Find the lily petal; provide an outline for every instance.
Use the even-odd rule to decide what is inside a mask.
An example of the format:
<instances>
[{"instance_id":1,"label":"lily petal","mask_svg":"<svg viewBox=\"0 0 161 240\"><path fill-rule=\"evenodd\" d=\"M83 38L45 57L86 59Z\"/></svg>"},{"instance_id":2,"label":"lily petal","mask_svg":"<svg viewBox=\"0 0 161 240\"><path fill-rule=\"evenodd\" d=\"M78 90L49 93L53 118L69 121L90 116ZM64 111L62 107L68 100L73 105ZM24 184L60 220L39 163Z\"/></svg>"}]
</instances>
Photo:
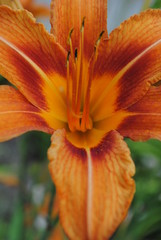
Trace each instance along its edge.
<instances>
[{"instance_id":1,"label":"lily petal","mask_svg":"<svg viewBox=\"0 0 161 240\"><path fill-rule=\"evenodd\" d=\"M51 23L51 31L55 36L57 41L67 50L67 40L70 30L74 29L72 36L73 45L74 49L79 47L80 33L83 18L85 17L84 40L85 53L89 55L93 52L95 43L103 29L107 34L107 0L90 0L88 1L84 0L78 1L80 0L51 0L51 17L50 21Z\"/></svg>"},{"instance_id":2,"label":"lily petal","mask_svg":"<svg viewBox=\"0 0 161 240\"><path fill-rule=\"evenodd\" d=\"M34 3L37 1L31 0L20 0L22 5L23 5L24 9L26 9L32 13L35 17L45 17L49 16L50 12L48 7L46 6L48 5L38 4Z\"/></svg>"},{"instance_id":3,"label":"lily petal","mask_svg":"<svg viewBox=\"0 0 161 240\"><path fill-rule=\"evenodd\" d=\"M32 5L24 6L24 8L31 12L32 12L35 17L49 17L50 13L50 11L48 7L46 5L40 4L39 5L35 4L32 3Z\"/></svg>"},{"instance_id":4,"label":"lily petal","mask_svg":"<svg viewBox=\"0 0 161 240\"><path fill-rule=\"evenodd\" d=\"M152 86L144 97L139 101L135 104L131 106L128 110L133 115L125 117L121 124L118 126L118 130L123 136L128 137L136 141L141 140L148 140L149 138L153 138L161 140L161 126L160 122L161 118L161 86L157 87Z\"/></svg>"},{"instance_id":5,"label":"lily petal","mask_svg":"<svg viewBox=\"0 0 161 240\"><path fill-rule=\"evenodd\" d=\"M64 233L62 228L59 223L58 223L54 229L52 231L48 238L48 240L64 240Z\"/></svg>"},{"instance_id":6,"label":"lily petal","mask_svg":"<svg viewBox=\"0 0 161 240\"><path fill-rule=\"evenodd\" d=\"M0 86L0 103L1 101L0 108L0 141L5 141L31 130L36 130L43 131L48 133L52 133L53 131L41 116L39 110L28 102L19 91L9 86Z\"/></svg>"},{"instance_id":7,"label":"lily petal","mask_svg":"<svg viewBox=\"0 0 161 240\"><path fill-rule=\"evenodd\" d=\"M35 20L30 13L25 10L14 11L7 7L0 7L0 73L19 89L19 90L32 104L41 109L53 111L51 112L57 119L66 120L65 101L63 98L63 93L65 84L66 70L65 64L66 60L66 53L54 40L53 36L47 32L42 24L35 23ZM62 90L60 92L60 86Z\"/></svg>"},{"instance_id":8,"label":"lily petal","mask_svg":"<svg viewBox=\"0 0 161 240\"><path fill-rule=\"evenodd\" d=\"M0 0L0 5L6 5L12 8L13 9L17 10L18 9L22 9L23 8L21 2L18 0L19 1L15 0Z\"/></svg>"},{"instance_id":9,"label":"lily petal","mask_svg":"<svg viewBox=\"0 0 161 240\"><path fill-rule=\"evenodd\" d=\"M108 239L113 233L126 216L127 212L135 191L135 184L133 179L131 178L135 172L135 167L131 159L127 145L117 131L112 131L107 135L97 147L90 149L83 149L77 148L70 143L66 138L65 130L57 130L52 137L52 144L48 152L48 157L50 161L49 168L52 178L56 186L59 203L60 219L64 229L69 238L74 240L99 239Z\"/></svg>"},{"instance_id":10,"label":"lily petal","mask_svg":"<svg viewBox=\"0 0 161 240\"><path fill-rule=\"evenodd\" d=\"M129 19L121 24L119 28L115 29L110 35L108 41L104 41L100 46L98 59L95 66L95 77L91 91L92 96L91 103L91 115L93 115L93 119L96 121L106 118L112 113L118 110L125 109L140 99L148 90L151 84L155 83L161 79L161 30L161 10L149 10L138 15L134 15ZM108 102L108 107L105 103L103 107L103 102Z\"/></svg>"}]
</instances>

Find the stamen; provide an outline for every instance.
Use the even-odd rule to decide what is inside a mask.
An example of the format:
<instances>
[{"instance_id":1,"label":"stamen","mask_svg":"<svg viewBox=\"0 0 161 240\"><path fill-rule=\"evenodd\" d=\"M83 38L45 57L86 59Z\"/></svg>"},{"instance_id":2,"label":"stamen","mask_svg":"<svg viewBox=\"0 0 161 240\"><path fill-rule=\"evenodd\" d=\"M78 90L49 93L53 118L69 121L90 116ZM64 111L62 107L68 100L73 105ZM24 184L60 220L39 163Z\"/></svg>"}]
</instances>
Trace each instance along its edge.
<instances>
[{"instance_id":1,"label":"stamen","mask_svg":"<svg viewBox=\"0 0 161 240\"><path fill-rule=\"evenodd\" d=\"M76 113L77 113L77 115L80 110L81 101L82 85L82 81L83 65L83 60L84 44L84 28L85 16L82 21L81 31L81 35L80 50L80 71L79 71L80 73L79 78L78 89L77 93L78 92L77 98Z\"/></svg>"},{"instance_id":2,"label":"stamen","mask_svg":"<svg viewBox=\"0 0 161 240\"><path fill-rule=\"evenodd\" d=\"M74 56L75 61L73 74L72 89L72 106L73 112L75 115L76 105L76 98L77 84L77 49L75 49Z\"/></svg>"},{"instance_id":3,"label":"stamen","mask_svg":"<svg viewBox=\"0 0 161 240\"><path fill-rule=\"evenodd\" d=\"M71 51L68 51L67 58L67 63L69 63L69 57L71 53L69 52Z\"/></svg>"},{"instance_id":4,"label":"stamen","mask_svg":"<svg viewBox=\"0 0 161 240\"><path fill-rule=\"evenodd\" d=\"M84 27L85 19L87 17L83 17L81 28L81 32L84 31Z\"/></svg>"},{"instance_id":5,"label":"stamen","mask_svg":"<svg viewBox=\"0 0 161 240\"><path fill-rule=\"evenodd\" d=\"M74 57L72 42L71 37L74 30L74 28L72 28L69 33L67 44L68 43L70 47L71 57L73 61Z\"/></svg>"},{"instance_id":6,"label":"stamen","mask_svg":"<svg viewBox=\"0 0 161 240\"><path fill-rule=\"evenodd\" d=\"M79 56L77 48L73 51L72 38L73 29L70 30L68 38L68 43L70 47L70 51L67 55L67 87L66 91L67 103L67 110L68 124L69 128L72 132L76 130L84 132L92 128L92 121L90 117L90 102L91 88L93 76L94 68L98 55L98 47L100 43L104 31L101 32L94 46L94 51L88 65L88 75L84 69L84 46L84 32L85 16L82 21L80 32L81 32L80 37L80 41ZM87 89L82 89L83 81L88 78L88 82L86 88ZM82 106L80 105L84 104L83 111L81 111Z\"/></svg>"},{"instance_id":7,"label":"stamen","mask_svg":"<svg viewBox=\"0 0 161 240\"><path fill-rule=\"evenodd\" d=\"M70 79L69 72L69 61L70 51L69 53L68 51L66 64L67 68L67 91L66 89L67 93L67 107L69 107L69 86L70 88L69 83L69 79L70 81L69 77ZM68 110L69 110L69 109L68 108Z\"/></svg>"},{"instance_id":8,"label":"stamen","mask_svg":"<svg viewBox=\"0 0 161 240\"><path fill-rule=\"evenodd\" d=\"M72 28L69 33L67 44L68 43L70 47L71 56L72 70L72 89L71 87L72 91L72 104L69 118L70 118L71 121L69 125L70 125L70 129L72 128L73 130L74 125L74 121L73 116L75 115L76 101L77 82L77 63L76 65L77 58L76 60L77 56L77 51L76 49L74 53L73 51L72 38L72 34L74 30L73 28ZM69 116L69 113L68 114Z\"/></svg>"},{"instance_id":9,"label":"stamen","mask_svg":"<svg viewBox=\"0 0 161 240\"><path fill-rule=\"evenodd\" d=\"M100 34L95 44L95 46L96 48L99 44L103 35L105 31L103 30Z\"/></svg>"},{"instance_id":10,"label":"stamen","mask_svg":"<svg viewBox=\"0 0 161 240\"><path fill-rule=\"evenodd\" d=\"M98 52L98 47L100 43L102 37L105 31L103 30L100 34L96 42L94 47L94 51L96 54L96 59L98 55L97 56Z\"/></svg>"},{"instance_id":11,"label":"stamen","mask_svg":"<svg viewBox=\"0 0 161 240\"><path fill-rule=\"evenodd\" d=\"M98 54L98 47L99 45L104 32L105 31L102 31L99 36L99 37L96 42L94 48L94 52L90 60L89 68L88 73L89 71L89 79L87 88L85 101L84 105L83 114L81 125L81 129L83 130L87 129L91 129L92 127L92 120L90 118L90 95L92 82L94 69L95 64L97 60Z\"/></svg>"},{"instance_id":12,"label":"stamen","mask_svg":"<svg viewBox=\"0 0 161 240\"><path fill-rule=\"evenodd\" d=\"M71 122L70 109L70 82L69 67L69 61L70 51L69 53L68 51L66 64L67 68L67 87L66 91L67 101L67 115L69 128L71 129L70 122Z\"/></svg>"},{"instance_id":13,"label":"stamen","mask_svg":"<svg viewBox=\"0 0 161 240\"><path fill-rule=\"evenodd\" d=\"M89 79L87 88L85 100L84 105L83 114L81 124L81 128L84 132L87 129L91 129L92 127L92 122L90 120L90 94L92 81L93 77L93 73L95 62L95 55L94 53L93 58L91 58L91 63L89 65L89 71L88 69L89 74L87 75L89 75Z\"/></svg>"},{"instance_id":14,"label":"stamen","mask_svg":"<svg viewBox=\"0 0 161 240\"><path fill-rule=\"evenodd\" d=\"M77 54L78 56L78 51L76 47L75 52L75 62L77 62L77 56L78 58Z\"/></svg>"}]
</instances>

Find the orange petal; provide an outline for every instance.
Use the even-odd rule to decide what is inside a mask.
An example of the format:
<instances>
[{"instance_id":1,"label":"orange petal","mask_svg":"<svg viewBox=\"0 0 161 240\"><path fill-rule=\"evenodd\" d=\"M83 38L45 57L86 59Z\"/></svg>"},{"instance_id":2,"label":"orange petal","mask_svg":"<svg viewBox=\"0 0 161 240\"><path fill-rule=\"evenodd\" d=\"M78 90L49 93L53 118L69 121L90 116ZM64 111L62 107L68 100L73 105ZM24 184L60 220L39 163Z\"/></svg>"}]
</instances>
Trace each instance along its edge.
<instances>
[{"instance_id":1,"label":"orange petal","mask_svg":"<svg viewBox=\"0 0 161 240\"><path fill-rule=\"evenodd\" d=\"M38 17L49 16L49 12L50 13L49 9L46 5L40 4L33 3L37 1L32 0L21 0L22 6L23 4L24 9L26 9L32 13L35 17Z\"/></svg>"},{"instance_id":2,"label":"orange petal","mask_svg":"<svg viewBox=\"0 0 161 240\"><path fill-rule=\"evenodd\" d=\"M135 167L130 157L130 153L126 144L118 133L112 130L102 141L97 147L90 149L83 149L77 148L67 141L64 130L58 130L53 134L51 147L49 148L48 155L50 161L49 168L52 178L56 186L59 203L60 219L64 229L70 239L78 240L95 239L108 239L114 232L120 223L122 222L126 215L135 191L135 184L132 178L135 172Z\"/></svg>"},{"instance_id":3,"label":"orange petal","mask_svg":"<svg viewBox=\"0 0 161 240\"><path fill-rule=\"evenodd\" d=\"M42 118L38 109L32 105L25 99L21 93L12 87L8 86L0 86L0 137L0 141L3 141L8 140L21 134L31 130L38 130L50 133L54 132L53 131Z\"/></svg>"},{"instance_id":4,"label":"orange petal","mask_svg":"<svg viewBox=\"0 0 161 240\"><path fill-rule=\"evenodd\" d=\"M6 5L12 8L13 9L22 9L23 8L20 1L18 0L0 0L0 5Z\"/></svg>"},{"instance_id":5,"label":"orange petal","mask_svg":"<svg viewBox=\"0 0 161 240\"><path fill-rule=\"evenodd\" d=\"M26 7L27 5L31 5L34 0L20 0L22 4L22 5Z\"/></svg>"},{"instance_id":6,"label":"orange petal","mask_svg":"<svg viewBox=\"0 0 161 240\"><path fill-rule=\"evenodd\" d=\"M93 85L91 92L92 92L91 109L91 113L97 121L105 118L115 111L126 108L140 99L147 91L152 83L156 82L161 79L161 30L161 10L149 10L138 15L134 15L128 20L122 23L120 27L116 29L110 34L108 42L106 41L100 45L98 59L95 66L95 71ZM104 103L108 102L108 106Z\"/></svg>"},{"instance_id":7,"label":"orange petal","mask_svg":"<svg viewBox=\"0 0 161 240\"><path fill-rule=\"evenodd\" d=\"M64 234L62 228L59 223L57 225L52 231L47 240L64 240Z\"/></svg>"},{"instance_id":8,"label":"orange petal","mask_svg":"<svg viewBox=\"0 0 161 240\"><path fill-rule=\"evenodd\" d=\"M112 115L111 116L97 122L96 121L94 125L97 130L100 130L107 133L108 132L112 130L117 129L119 125L123 122L125 118L131 116L129 115L133 115L133 113L129 113L128 111L120 111L116 112Z\"/></svg>"},{"instance_id":9,"label":"orange petal","mask_svg":"<svg viewBox=\"0 0 161 240\"><path fill-rule=\"evenodd\" d=\"M14 11L7 7L0 7L0 57L1 61L0 66L0 73L19 89L19 90L32 104L42 109L52 111L52 114L58 119L66 121L65 101L63 98L66 74L66 69L65 65L66 61L66 53L54 40L53 36L47 32L42 24L35 23L35 20L30 13L24 10Z\"/></svg>"},{"instance_id":10,"label":"orange petal","mask_svg":"<svg viewBox=\"0 0 161 240\"><path fill-rule=\"evenodd\" d=\"M37 4L36 6L36 4L32 4L30 7L30 5L25 8L24 6L24 8L31 12L35 17L48 17L50 15L50 11L48 7L44 5Z\"/></svg>"},{"instance_id":11,"label":"orange petal","mask_svg":"<svg viewBox=\"0 0 161 240\"><path fill-rule=\"evenodd\" d=\"M84 0L78 1L80 0L52 0L51 5L51 20L50 18L51 26L51 31L55 36L57 41L60 42L63 47L67 50L67 40L70 30L73 29L72 37L74 49L79 47L80 31L82 23L83 18L85 17L85 21L84 36L85 38L84 45L86 53L88 52L89 55L93 52L95 43L99 36L102 31L103 30L107 32L107 0L87 0L89 1Z\"/></svg>"},{"instance_id":12,"label":"orange petal","mask_svg":"<svg viewBox=\"0 0 161 240\"><path fill-rule=\"evenodd\" d=\"M129 108L128 107L128 111L134 115L125 117L121 124L118 126L118 130L122 135L126 137L130 137L132 139L137 141L140 140L146 140L150 138L155 138L161 140L161 90L161 86L157 87L152 86L144 97L136 103Z\"/></svg>"}]
</instances>

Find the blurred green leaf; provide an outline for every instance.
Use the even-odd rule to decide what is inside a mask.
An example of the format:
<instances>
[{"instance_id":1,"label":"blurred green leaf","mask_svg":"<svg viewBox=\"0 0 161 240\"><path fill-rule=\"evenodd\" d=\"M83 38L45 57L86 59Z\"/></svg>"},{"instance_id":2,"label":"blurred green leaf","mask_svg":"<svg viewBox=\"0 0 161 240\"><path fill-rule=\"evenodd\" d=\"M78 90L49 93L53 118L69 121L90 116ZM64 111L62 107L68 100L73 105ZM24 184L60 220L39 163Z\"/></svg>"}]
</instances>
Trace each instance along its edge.
<instances>
[{"instance_id":1,"label":"blurred green leaf","mask_svg":"<svg viewBox=\"0 0 161 240\"><path fill-rule=\"evenodd\" d=\"M5 222L1 220L0 223L0 239L5 239L6 233L8 230L8 224Z\"/></svg>"},{"instance_id":2,"label":"blurred green leaf","mask_svg":"<svg viewBox=\"0 0 161 240\"><path fill-rule=\"evenodd\" d=\"M11 222L10 227L8 233L8 239L11 240L21 240L23 239L22 235L23 237L24 231L23 233L24 227L24 212L23 207L20 201L15 208Z\"/></svg>"},{"instance_id":3,"label":"blurred green leaf","mask_svg":"<svg viewBox=\"0 0 161 240\"><path fill-rule=\"evenodd\" d=\"M156 206L158 207L155 207L146 212L136 216L136 220L131 222L127 228L125 228L124 231L118 231L114 238L114 240L118 240L122 239L127 240L139 240L148 239L148 234L149 236L152 232L154 235L154 231L160 229L161 223L161 213L160 215L161 210L161 206ZM150 239L154 239L153 237ZM126 229L126 232L125 230Z\"/></svg>"},{"instance_id":4,"label":"blurred green leaf","mask_svg":"<svg viewBox=\"0 0 161 240\"><path fill-rule=\"evenodd\" d=\"M130 149L133 160L136 166L136 173L135 177L136 187L136 191L129 213L127 217L113 237L112 240L118 240L122 239L127 240L157 240L161 239L161 177L161 142L156 140L150 140L146 142L135 142L126 138L126 141Z\"/></svg>"},{"instance_id":5,"label":"blurred green leaf","mask_svg":"<svg viewBox=\"0 0 161 240\"><path fill-rule=\"evenodd\" d=\"M135 142L129 139L126 140L126 141L131 151L132 157L135 158L139 156L141 157L149 154L154 155L161 161L161 142L157 140L151 140L144 142Z\"/></svg>"},{"instance_id":6,"label":"blurred green leaf","mask_svg":"<svg viewBox=\"0 0 161 240\"><path fill-rule=\"evenodd\" d=\"M152 8L161 8L161 0L155 0L151 7Z\"/></svg>"}]
</instances>

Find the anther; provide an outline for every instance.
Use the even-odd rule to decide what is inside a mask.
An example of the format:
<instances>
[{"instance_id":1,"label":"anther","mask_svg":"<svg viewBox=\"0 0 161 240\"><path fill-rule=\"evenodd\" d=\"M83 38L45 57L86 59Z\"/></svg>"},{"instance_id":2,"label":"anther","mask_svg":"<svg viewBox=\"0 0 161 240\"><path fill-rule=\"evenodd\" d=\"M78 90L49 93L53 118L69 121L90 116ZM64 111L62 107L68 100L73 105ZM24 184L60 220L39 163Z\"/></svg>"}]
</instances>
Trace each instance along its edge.
<instances>
[{"instance_id":1,"label":"anther","mask_svg":"<svg viewBox=\"0 0 161 240\"><path fill-rule=\"evenodd\" d=\"M77 47L75 50L75 62L77 60L78 52Z\"/></svg>"},{"instance_id":2,"label":"anther","mask_svg":"<svg viewBox=\"0 0 161 240\"><path fill-rule=\"evenodd\" d=\"M100 34L96 42L94 48L94 50L95 52L100 42L103 35L105 31L103 30Z\"/></svg>"},{"instance_id":3,"label":"anther","mask_svg":"<svg viewBox=\"0 0 161 240\"><path fill-rule=\"evenodd\" d=\"M69 62L70 52L71 51L68 51L67 58L66 62L68 63Z\"/></svg>"},{"instance_id":4,"label":"anther","mask_svg":"<svg viewBox=\"0 0 161 240\"><path fill-rule=\"evenodd\" d=\"M100 33L99 38L100 39L101 39L105 31L104 30Z\"/></svg>"},{"instance_id":5,"label":"anther","mask_svg":"<svg viewBox=\"0 0 161 240\"><path fill-rule=\"evenodd\" d=\"M81 28L81 33L84 28L85 18L85 17L83 17Z\"/></svg>"},{"instance_id":6,"label":"anther","mask_svg":"<svg viewBox=\"0 0 161 240\"><path fill-rule=\"evenodd\" d=\"M71 43L71 38L74 28L72 28L69 33L68 39L67 42L70 46Z\"/></svg>"},{"instance_id":7,"label":"anther","mask_svg":"<svg viewBox=\"0 0 161 240\"><path fill-rule=\"evenodd\" d=\"M72 39L72 34L74 30L74 28L72 28L69 33L67 43L70 47L70 49L72 61L73 62L74 58L73 48L72 44L72 40L71 37ZM74 64L75 63L73 63L73 64Z\"/></svg>"},{"instance_id":8,"label":"anther","mask_svg":"<svg viewBox=\"0 0 161 240\"><path fill-rule=\"evenodd\" d=\"M71 36L74 30L74 29L73 27L70 31L69 35L71 39Z\"/></svg>"}]
</instances>

